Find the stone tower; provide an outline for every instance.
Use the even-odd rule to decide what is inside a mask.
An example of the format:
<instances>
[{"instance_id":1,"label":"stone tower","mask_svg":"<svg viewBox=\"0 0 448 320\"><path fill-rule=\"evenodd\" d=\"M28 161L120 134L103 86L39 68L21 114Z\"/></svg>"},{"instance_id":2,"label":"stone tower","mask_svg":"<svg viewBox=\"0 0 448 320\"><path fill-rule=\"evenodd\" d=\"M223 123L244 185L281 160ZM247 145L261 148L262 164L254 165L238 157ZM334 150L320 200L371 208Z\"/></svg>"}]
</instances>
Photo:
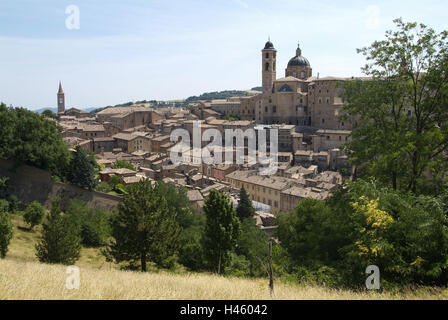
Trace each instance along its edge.
<instances>
[{"instance_id":1,"label":"stone tower","mask_svg":"<svg viewBox=\"0 0 448 320\"><path fill-rule=\"evenodd\" d=\"M273 83L276 79L276 50L270 40L265 44L264 50L263 48L262 53L262 86L263 94L270 93L272 92Z\"/></svg>"},{"instance_id":2,"label":"stone tower","mask_svg":"<svg viewBox=\"0 0 448 320\"><path fill-rule=\"evenodd\" d=\"M59 89L57 95L58 115L60 113L64 113L65 111L65 96L62 87L61 82L59 82Z\"/></svg>"}]
</instances>

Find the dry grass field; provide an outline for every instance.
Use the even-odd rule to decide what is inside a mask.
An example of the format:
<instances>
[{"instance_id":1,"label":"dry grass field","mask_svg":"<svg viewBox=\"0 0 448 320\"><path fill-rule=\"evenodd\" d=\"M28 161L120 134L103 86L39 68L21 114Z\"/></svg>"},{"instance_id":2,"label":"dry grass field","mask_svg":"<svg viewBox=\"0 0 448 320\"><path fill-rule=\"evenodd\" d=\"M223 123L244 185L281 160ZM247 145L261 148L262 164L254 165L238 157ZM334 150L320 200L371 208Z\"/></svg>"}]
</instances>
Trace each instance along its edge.
<instances>
[{"instance_id":1,"label":"dry grass field","mask_svg":"<svg viewBox=\"0 0 448 320\"><path fill-rule=\"evenodd\" d=\"M80 269L80 289L68 290L66 286L66 267L61 265L50 265L38 263L34 255L34 247L40 231L30 232L25 230L20 216L14 216L15 233L6 258L0 261L0 299L154 299L184 299L188 300L205 299L233 300L250 299L271 299L267 281L220 277L215 275L191 273L177 274L166 272L153 272L145 273L120 271L113 265L105 262L97 249L83 249L81 258L76 264ZM275 285L275 294L274 299L286 299L290 300L301 299L447 299L446 291L438 288L422 288L410 290L400 294L389 292L379 292L369 291L357 292L345 290L337 290L314 286L288 285L277 281Z\"/></svg>"},{"instance_id":2,"label":"dry grass field","mask_svg":"<svg viewBox=\"0 0 448 320\"><path fill-rule=\"evenodd\" d=\"M164 272L158 273L147 273L129 272L105 269L101 270L84 267L80 267L80 289L66 290L66 267L59 265L47 265L34 262L19 262L14 260L6 259L0 261L0 299L146 299L157 300L184 299L188 300L205 299L231 300L250 299L271 299L266 281L261 281L222 277L204 274L194 274L178 275ZM293 286L280 283L276 285L274 299L365 299L441 299L446 298L441 290L417 290L404 295L394 295L386 293L368 292L361 293L344 290L335 290L311 286Z\"/></svg>"}]
</instances>

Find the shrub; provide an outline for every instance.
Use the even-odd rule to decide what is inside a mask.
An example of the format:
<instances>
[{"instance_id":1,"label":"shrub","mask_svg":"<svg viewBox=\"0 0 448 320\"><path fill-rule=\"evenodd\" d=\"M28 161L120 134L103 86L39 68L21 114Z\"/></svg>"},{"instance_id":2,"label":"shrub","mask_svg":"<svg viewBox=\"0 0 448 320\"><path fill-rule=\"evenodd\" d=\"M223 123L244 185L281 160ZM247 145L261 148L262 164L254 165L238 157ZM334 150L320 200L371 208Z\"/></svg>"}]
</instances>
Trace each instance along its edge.
<instances>
[{"instance_id":1,"label":"shrub","mask_svg":"<svg viewBox=\"0 0 448 320\"><path fill-rule=\"evenodd\" d=\"M39 225L42 221L43 217L45 213L45 209L39 202L35 201L34 201L26 208L23 216L26 223L30 226L30 230L31 230L35 227L33 226Z\"/></svg>"},{"instance_id":2,"label":"shrub","mask_svg":"<svg viewBox=\"0 0 448 320\"><path fill-rule=\"evenodd\" d=\"M18 211L19 207L19 202L18 198L14 195L10 195L8 199L9 203L9 211L12 213L14 213Z\"/></svg>"},{"instance_id":3,"label":"shrub","mask_svg":"<svg viewBox=\"0 0 448 320\"><path fill-rule=\"evenodd\" d=\"M69 218L76 227L76 231L81 238L82 245L89 247L96 247L104 245L110 235L110 231L109 218L110 214L106 211L88 208L86 203L79 200L72 200L66 213Z\"/></svg>"}]
</instances>

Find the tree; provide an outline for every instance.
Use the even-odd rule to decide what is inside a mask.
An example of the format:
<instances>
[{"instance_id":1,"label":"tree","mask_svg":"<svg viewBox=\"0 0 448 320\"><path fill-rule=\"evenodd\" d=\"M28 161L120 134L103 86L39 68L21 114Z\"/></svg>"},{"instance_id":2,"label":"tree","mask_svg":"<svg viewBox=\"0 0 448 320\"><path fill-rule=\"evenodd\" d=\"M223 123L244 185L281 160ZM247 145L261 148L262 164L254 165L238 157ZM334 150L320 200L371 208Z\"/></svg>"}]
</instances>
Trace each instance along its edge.
<instances>
[{"instance_id":1,"label":"tree","mask_svg":"<svg viewBox=\"0 0 448 320\"><path fill-rule=\"evenodd\" d=\"M18 166L22 164L26 164L50 171L55 176L63 177L69 161L69 153L67 145L63 142L58 125L53 121L46 119L31 111L21 108L7 108L5 104L0 104L0 158L11 160Z\"/></svg>"},{"instance_id":2,"label":"tree","mask_svg":"<svg viewBox=\"0 0 448 320\"><path fill-rule=\"evenodd\" d=\"M117 215L112 218L111 226L112 228L112 241L103 252L108 261L115 261L116 263L127 262L132 266L140 262L140 268L145 273L147 269L147 261L155 262L158 266L163 266L167 259L173 256L178 251L179 237L180 229L175 217L170 210L167 201L157 185L153 188L150 181L144 180L130 186L128 194L124 195L123 201L119 206Z\"/></svg>"},{"instance_id":3,"label":"tree","mask_svg":"<svg viewBox=\"0 0 448 320\"><path fill-rule=\"evenodd\" d=\"M187 228L193 224L193 211L190 205L190 202L185 188L178 188L171 184L165 183L162 181L158 181L157 186L162 195L167 201L168 206L172 215L176 216L176 221L178 222L180 227L183 229Z\"/></svg>"},{"instance_id":4,"label":"tree","mask_svg":"<svg viewBox=\"0 0 448 320\"><path fill-rule=\"evenodd\" d=\"M0 208L0 257L1 259L5 258L8 248L11 238L12 240L13 233L13 229L9 213L5 210L1 210Z\"/></svg>"},{"instance_id":5,"label":"tree","mask_svg":"<svg viewBox=\"0 0 448 320\"><path fill-rule=\"evenodd\" d=\"M206 224L203 239L204 253L210 269L215 270L219 275L229 261L230 253L235 247L236 243L241 231L240 221L237 216L234 208L228 197L228 196L213 189L210 193L209 197L205 200L204 210L206 217Z\"/></svg>"},{"instance_id":6,"label":"tree","mask_svg":"<svg viewBox=\"0 0 448 320\"><path fill-rule=\"evenodd\" d=\"M103 210L89 208L85 202L76 199L70 201L69 206L65 213L74 224L81 239L82 244L87 247L98 247L105 244L110 236L110 213Z\"/></svg>"},{"instance_id":7,"label":"tree","mask_svg":"<svg viewBox=\"0 0 448 320\"><path fill-rule=\"evenodd\" d=\"M204 262L204 251L202 241L205 225L206 220L204 215L192 215L192 224L182 230L180 237L180 247L178 255L179 259L179 263L188 268L189 270L196 271L204 270L205 267Z\"/></svg>"},{"instance_id":8,"label":"tree","mask_svg":"<svg viewBox=\"0 0 448 320\"><path fill-rule=\"evenodd\" d=\"M268 253L268 248L269 236L256 225L254 219L251 217L243 220L241 224L242 232L237 242L236 253L245 257L249 263L249 271L247 275L260 277L266 274L266 270Z\"/></svg>"},{"instance_id":9,"label":"tree","mask_svg":"<svg viewBox=\"0 0 448 320\"><path fill-rule=\"evenodd\" d=\"M79 259L81 246L81 240L77 232L75 224L66 216L62 214L60 207L60 202L59 198L53 198L51 209L47 220L43 225L42 234L40 240L35 247L37 251L36 255L40 262L47 263L58 263L67 265L74 264Z\"/></svg>"},{"instance_id":10,"label":"tree","mask_svg":"<svg viewBox=\"0 0 448 320\"><path fill-rule=\"evenodd\" d=\"M51 110L47 109L48 110L44 110L42 113L42 116L53 119L56 119L57 117L57 115L53 112Z\"/></svg>"},{"instance_id":11,"label":"tree","mask_svg":"<svg viewBox=\"0 0 448 320\"><path fill-rule=\"evenodd\" d=\"M35 201L34 201L26 208L23 216L25 221L29 226L30 224L30 230L31 230L37 225L41 223L44 215L45 213L45 209L39 202Z\"/></svg>"},{"instance_id":12,"label":"tree","mask_svg":"<svg viewBox=\"0 0 448 320\"><path fill-rule=\"evenodd\" d=\"M385 40L374 42L371 46L357 50L366 57L368 62L362 70L371 79L367 81L359 80L347 81L343 83L344 112L354 120L353 141L347 144L345 149L350 156L352 163L362 167L361 173L367 176L374 176L396 189L405 191L420 192L432 184L432 192L440 190L440 181L446 181L447 174L448 122L448 31L438 33L422 24L406 23L399 19L394 20L398 31L387 31Z\"/></svg>"},{"instance_id":13,"label":"tree","mask_svg":"<svg viewBox=\"0 0 448 320\"><path fill-rule=\"evenodd\" d=\"M73 184L82 188L90 190L94 190L97 184L96 174L95 170L96 166L96 162L93 156L87 154L87 152L78 146L77 146L73 155L72 155L67 176L68 180Z\"/></svg>"},{"instance_id":14,"label":"tree","mask_svg":"<svg viewBox=\"0 0 448 320\"><path fill-rule=\"evenodd\" d=\"M236 211L237 215L241 221L247 218L253 218L255 214L255 210L253 207L252 202L249 195L244 188L243 186L240 191L240 198L238 204L237 210Z\"/></svg>"}]
</instances>

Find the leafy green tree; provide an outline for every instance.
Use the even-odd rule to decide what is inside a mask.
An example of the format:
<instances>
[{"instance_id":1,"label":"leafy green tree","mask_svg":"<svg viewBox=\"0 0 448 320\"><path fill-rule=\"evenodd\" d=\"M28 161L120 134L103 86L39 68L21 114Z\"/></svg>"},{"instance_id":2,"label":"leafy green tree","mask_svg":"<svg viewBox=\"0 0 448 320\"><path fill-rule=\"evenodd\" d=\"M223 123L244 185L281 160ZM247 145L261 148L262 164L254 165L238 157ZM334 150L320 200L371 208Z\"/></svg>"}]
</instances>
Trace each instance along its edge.
<instances>
[{"instance_id":1,"label":"leafy green tree","mask_svg":"<svg viewBox=\"0 0 448 320\"><path fill-rule=\"evenodd\" d=\"M225 267L229 263L230 253L234 249L241 231L240 221L237 216L234 208L228 196L215 190L211 190L209 197L205 200L204 210L206 217L206 224L203 239L204 252L209 268L221 274Z\"/></svg>"},{"instance_id":2,"label":"leafy green tree","mask_svg":"<svg viewBox=\"0 0 448 320\"><path fill-rule=\"evenodd\" d=\"M110 228L110 222L111 214L103 210L89 208L85 202L76 199L70 201L69 206L65 213L74 224L81 239L82 244L87 247L98 247L106 244L107 240L110 236L111 231Z\"/></svg>"},{"instance_id":3,"label":"leafy green tree","mask_svg":"<svg viewBox=\"0 0 448 320\"><path fill-rule=\"evenodd\" d=\"M251 217L243 220L241 224L242 232L237 242L236 253L245 257L248 262L248 276L262 276L266 274L266 270L268 253L268 248L269 236L256 225L254 219Z\"/></svg>"},{"instance_id":4,"label":"leafy green tree","mask_svg":"<svg viewBox=\"0 0 448 320\"><path fill-rule=\"evenodd\" d=\"M53 198L50 212L46 222L43 225L42 234L40 239L36 246L37 251L36 255L39 261L45 263L55 263L68 265L73 264L80 258L81 240L79 236L75 225L69 218L69 217L63 214L60 208L60 200L57 198Z\"/></svg>"},{"instance_id":5,"label":"leafy green tree","mask_svg":"<svg viewBox=\"0 0 448 320\"><path fill-rule=\"evenodd\" d=\"M97 184L96 174L95 170L96 166L96 162L93 156L87 154L87 152L78 146L77 146L73 155L70 162L69 169L67 175L67 179L73 184L82 188L90 190L94 190Z\"/></svg>"},{"instance_id":6,"label":"leafy green tree","mask_svg":"<svg viewBox=\"0 0 448 320\"><path fill-rule=\"evenodd\" d=\"M69 153L67 145L63 142L59 128L55 122L44 118L34 112L21 108L9 108L4 104L0 104L0 158L11 160L18 166L22 164L26 164L50 171L54 175L63 177L69 161Z\"/></svg>"},{"instance_id":7,"label":"leafy green tree","mask_svg":"<svg viewBox=\"0 0 448 320\"><path fill-rule=\"evenodd\" d=\"M236 211L237 215L241 221L247 218L251 218L254 217L255 213L255 209L253 207L252 202L249 195L246 191L244 187L242 187L240 191L240 198L238 204L237 210Z\"/></svg>"},{"instance_id":8,"label":"leafy green tree","mask_svg":"<svg viewBox=\"0 0 448 320\"><path fill-rule=\"evenodd\" d=\"M192 215L192 223L187 227L182 229L180 236L180 247L179 251L178 256L179 263L186 267L192 271L200 271L205 269L204 260L204 250L202 242L203 232L204 234L205 224L206 220L204 215Z\"/></svg>"},{"instance_id":9,"label":"leafy green tree","mask_svg":"<svg viewBox=\"0 0 448 320\"><path fill-rule=\"evenodd\" d=\"M0 257L1 259L5 258L7 251L8 251L8 247L13 235L13 229L9 214L7 211L1 210L0 211Z\"/></svg>"},{"instance_id":10,"label":"leafy green tree","mask_svg":"<svg viewBox=\"0 0 448 320\"><path fill-rule=\"evenodd\" d=\"M51 110L47 109L48 110L44 110L42 113L42 116L53 119L56 119L57 117L57 115L53 112Z\"/></svg>"},{"instance_id":11,"label":"leafy green tree","mask_svg":"<svg viewBox=\"0 0 448 320\"><path fill-rule=\"evenodd\" d=\"M181 228L183 229L187 228L192 225L193 221L193 212L191 208L189 199L185 188L179 188L171 184L165 183L162 181L158 181L157 184L158 189L162 195L166 200L172 215L174 215Z\"/></svg>"},{"instance_id":12,"label":"leafy green tree","mask_svg":"<svg viewBox=\"0 0 448 320\"><path fill-rule=\"evenodd\" d=\"M150 261L155 263L160 266L164 266L165 261L173 256L178 250L180 229L175 216L171 213L167 202L162 193L157 186L152 187L150 181L144 180L128 188L129 192L124 197L123 202L119 204L118 214L112 218L112 241L109 245L103 252L109 261L115 261L116 263L127 262L132 266L140 262L140 268L145 273L147 269L147 262Z\"/></svg>"},{"instance_id":13,"label":"leafy green tree","mask_svg":"<svg viewBox=\"0 0 448 320\"><path fill-rule=\"evenodd\" d=\"M40 224L41 223L45 213L45 209L38 201L34 201L29 205L26 208L23 216L26 223L30 226L30 230L32 230L35 226Z\"/></svg>"},{"instance_id":14,"label":"leafy green tree","mask_svg":"<svg viewBox=\"0 0 448 320\"><path fill-rule=\"evenodd\" d=\"M448 76L448 31L437 33L423 24L407 23L398 18L395 22L397 27L397 31L387 31L385 40L374 42L371 46L357 50L366 57L368 62L362 70L372 80L366 81L361 80L347 81L343 83L344 113L353 119L354 126L352 134L353 140L345 147L353 164L361 167L361 173L365 176L373 176L396 189L405 191L420 192L432 184L432 193L440 188L440 181L446 181L448 164L446 151L448 147Z\"/></svg>"}]
</instances>

